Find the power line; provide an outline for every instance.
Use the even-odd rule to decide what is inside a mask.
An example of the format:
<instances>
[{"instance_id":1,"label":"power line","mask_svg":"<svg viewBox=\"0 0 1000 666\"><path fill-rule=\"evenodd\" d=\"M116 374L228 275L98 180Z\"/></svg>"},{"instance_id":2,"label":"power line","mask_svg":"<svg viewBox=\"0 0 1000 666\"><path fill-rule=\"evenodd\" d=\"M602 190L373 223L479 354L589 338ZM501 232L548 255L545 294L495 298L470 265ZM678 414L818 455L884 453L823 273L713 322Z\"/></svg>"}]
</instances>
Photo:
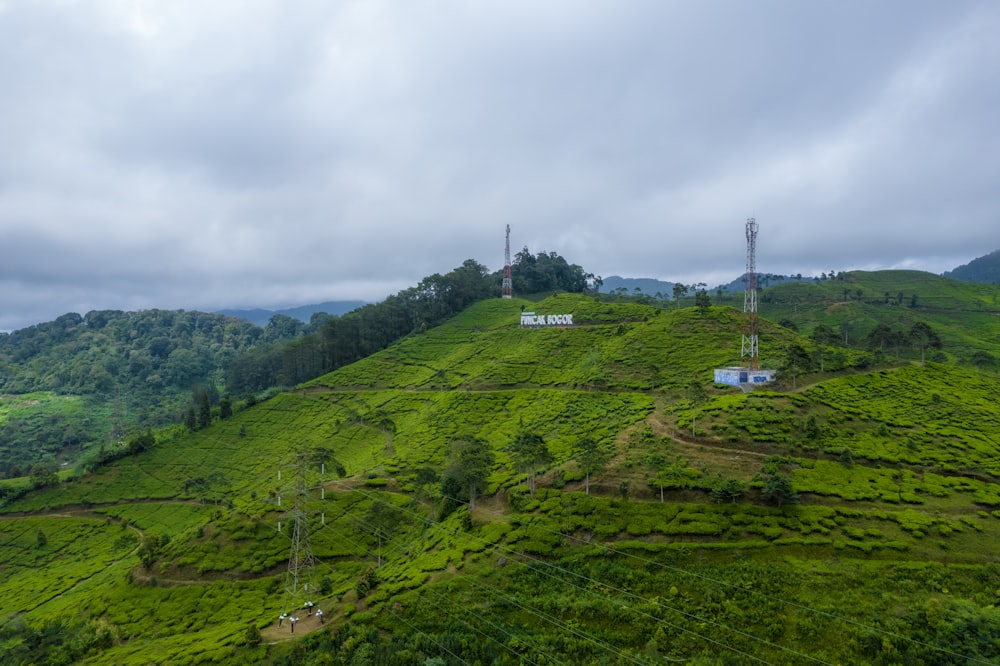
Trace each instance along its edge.
<instances>
[{"instance_id":1,"label":"power line","mask_svg":"<svg viewBox=\"0 0 1000 666\"><path fill-rule=\"evenodd\" d=\"M939 651L971 661L977 661L975 658L960 654L940 647L927 644L905 636L833 614L793 602L789 602L756 590L752 590L683 569L630 554L611 547L602 545L601 547L610 552L640 561L646 564L700 578L718 585L734 589L738 589L750 594L761 595L765 598L784 604L835 619L890 636L930 649ZM539 528L570 540L583 541L577 537L542 527ZM371 495L359 489L354 488L349 490L371 497ZM425 517L421 517L425 522L431 522ZM789 649L779 645L778 649ZM663 606L667 609L677 611L667 606ZM599 581L594 581L599 584L604 584ZM337 485L345 486L341 482ZM515 552L511 549L506 549Z\"/></svg>"},{"instance_id":2,"label":"power line","mask_svg":"<svg viewBox=\"0 0 1000 666\"><path fill-rule=\"evenodd\" d=\"M859 627L887 636L908 642L927 649L944 653L974 663L990 663L977 658L914 639L904 635L801 604L785 600L766 593L736 585L678 567L641 557L598 543L597 547L612 553L636 560L645 564L694 577L720 586L738 590L749 594L761 596L772 601ZM504 546L492 544L475 535L470 536L496 548L524 556L526 559L539 561L548 566L553 566L529 555L522 554L515 550ZM584 543L581 538L555 530L535 525L538 529L569 540ZM744 633L744 635L784 650L796 651ZM699 616L693 616L700 621L713 622ZM588 577L583 577L600 585L605 584ZM666 605L657 603L667 609L682 612ZM479 509L484 512L501 515L487 509ZM347 489L351 491L365 493L359 489ZM801 655L808 658L823 662L807 655ZM457 498L446 498L460 503ZM742 633L737 630L725 627L735 632ZM580 575L572 572L566 572L576 576Z\"/></svg>"},{"instance_id":3,"label":"power line","mask_svg":"<svg viewBox=\"0 0 1000 666\"><path fill-rule=\"evenodd\" d=\"M932 645L889 631L831 613L806 606L795 602L787 601L760 591L749 589L681 568L637 556L608 546L600 545L606 551L634 559L643 563L702 579L724 587L741 590L747 593L758 595L768 599L813 613L821 615L902 640L933 650L948 654L952 656L979 663L988 663L969 656L960 654L947 649ZM583 541L575 536L538 526L539 528L567 539L578 541ZM232 447L206 447L202 449L213 455ZM139 469L144 473L154 477L166 486L175 485L164 481L139 464ZM239 470L243 468L232 466L227 468ZM364 492L357 489L351 489L355 492ZM221 441L212 437L211 441ZM518 552L511 549L506 549L512 552ZM594 581L599 584L604 584L599 581ZM622 592L628 594L626 590Z\"/></svg>"},{"instance_id":4,"label":"power line","mask_svg":"<svg viewBox=\"0 0 1000 666\"><path fill-rule=\"evenodd\" d=\"M528 604L521 603L516 597L512 597L494 587L470 581L470 585L478 589L488 591L491 599L500 598L517 607L555 626L592 643L596 646L627 660L639 663L634 658L611 645L594 637L581 632L570 625ZM513 634L479 614L465 608L463 612L470 614L491 625L498 628L509 637L514 638ZM439 598L446 598L439 594L430 586L426 586L420 590L421 594L430 593ZM535 649L549 659L561 663L557 657L547 653L536 646ZM462 621L477 632L487 636L509 651L510 648L481 631ZM364 521L356 520L355 522L368 526ZM383 501L378 497L372 501ZM449 600L450 604L457 605L453 602Z\"/></svg>"},{"instance_id":5,"label":"power line","mask_svg":"<svg viewBox=\"0 0 1000 666\"><path fill-rule=\"evenodd\" d=\"M703 640L763 663L769 663L764 660L749 654L724 642L704 635L690 629L685 628L665 620L648 615L628 605L621 605L625 610L644 615L655 622L663 624L668 627L692 634ZM685 615L690 619L694 619L721 627L742 635L753 640L763 642L773 647L790 651L801 656L807 656L793 650L769 642L747 633L738 631L719 623L660 604L656 604L665 608ZM510 554L519 556L534 562L541 562L540 559L508 547L496 544L492 544L475 535L471 534L469 536L497 549L505 551ZM583 578L597 585L620 592L622 591L593 578L572 572L555 565L547 564L545 565L573 576ZM576 588L589 594L594 594L593 590L572 585ZM650 601L636 595L630 595L645 602ZM422 520L432 524L428 518L420 516ZM523 607L518 601L510 601L516 605ZM357 489L352 490L367 495L369 494ZM471 583L471 585L481 588L484 586ZM827 663L817 659L812 659L821 663ZM374 501L382 501L376 497Z\"/></svg>"},{"instance_id":6,"label":"power line","mask_svg":"<svg viewBox=\"0 0 1000 666\"><path fill-rule=\"evenodd\" d=\"M764 597L769 600L820 615L875 632L912 643L921 647L937 651L975 663L990 664L990 663L968 655L964 655L938 646L933 645L887 630L795 602L784 600L769 594L730 583L674 566L645 558L601 544L596 544L597 547L617 555L636 560L644 564L668 570L701 579L721 586ZM534 526L539 529L572 541L586 543L581 538L541 526ZM497 513L484 509L478 509L488 513Z\"/></svg>"}]
</instances>

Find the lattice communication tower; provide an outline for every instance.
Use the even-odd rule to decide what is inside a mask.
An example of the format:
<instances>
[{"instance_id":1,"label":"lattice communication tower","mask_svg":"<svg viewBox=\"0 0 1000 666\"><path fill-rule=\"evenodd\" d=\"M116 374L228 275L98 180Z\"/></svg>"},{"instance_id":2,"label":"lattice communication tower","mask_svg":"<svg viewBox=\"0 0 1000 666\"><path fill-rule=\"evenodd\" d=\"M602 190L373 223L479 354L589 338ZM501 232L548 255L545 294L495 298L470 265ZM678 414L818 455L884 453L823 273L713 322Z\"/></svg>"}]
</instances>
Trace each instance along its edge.
<instances>
[{"instance_id":1,"label":"lattice communication tower","mask_svg":"<svg viewBox=\"0 0 1000 666\"><path fill-rule=\"evenodd\" d=\"M507 299L512 298L512 275L510 253L510 226L509 223L506 227L505 261L503 270L502 287L502 298Z\"/></svg>"},{"instance_id":2,"label":"lattice communication tower","mask_svg":"<svg viewBox=\"0 0 1000 666\"><path fill-rule=\"evenodd\" d=\"M748 218L746 222L747 256L746 272L745 277L746 282L744 308L745 320L745 330L742 338L741 353L741 358L749 358L745 365L752 370L759 370L758 344L757 297L757 274L755 262L756 246L756 240L758 228L755 218Z\"/></svg>"}]
</instances>

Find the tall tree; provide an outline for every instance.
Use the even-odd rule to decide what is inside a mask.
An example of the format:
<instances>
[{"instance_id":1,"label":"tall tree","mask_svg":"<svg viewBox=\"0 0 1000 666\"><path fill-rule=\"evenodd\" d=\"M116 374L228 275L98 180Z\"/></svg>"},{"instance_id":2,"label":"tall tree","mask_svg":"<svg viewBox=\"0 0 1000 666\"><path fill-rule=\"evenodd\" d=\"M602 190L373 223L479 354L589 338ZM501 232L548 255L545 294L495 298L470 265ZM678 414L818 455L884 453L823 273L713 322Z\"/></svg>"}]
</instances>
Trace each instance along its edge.
<instances>
[{"instance_id":1,"label":"tall tree","mask_svg":"<svg viewBox=\"0 0 1000 666\"><path fill-rule=\"evenodd\" d=\"M514 458L519 467L525 469L527 473L529 490L533 495L535 488L534 478L538 467L552 461L552 457L541 435L533 432L521 431L515 437L511 447Z\"/></svg>"},{"instance_id":2,"label":"tall tree","mask_svg":"<svg viewBox=\"0 0 1000 666\"><path fill-rule=\"evenodd\" d=\"M313 449L309 452L309 463L314 466L319 467L324 474L328 469L333 471L340 478L346 477L347 473L345 466L336 458L332 449L320 446Z\"/></svg>"},{"instance_id":3,"label":"tall tree","mask_svg":"<svg viewBox=\"0 0 1000 666\"><path fill-rule=\"evenodd\" d=\"M792 377L793 381L793 390L797 389L797 377L811 368L811 356L801 345L794 343L788 347L785 362L784 371Z\"/></svg>"},{"instance_id":4,"label":"tall tree","mask_svg":"<svg viewBox=\"0 0 1000 666\"><path fill-rule=\"evenodd\" d=\"M686 285L679 283L675 283L672 288L674 299L678 308L680 307L680 302L683 297L688 293L688 288Z\"/></svg>"},{"instance_id":5,"label":"tall tree","mask_svg":"<svg viewBox=\"0 0 1000 666\"><path fill-rule=\"evenodd\" d=\"M743 496L744 489L744 485L742 481L735 479L730 479L713 487L710 495L713 502L720 503L727 501L734 503Z\"/></svg>"},{"instance_id":6,"label":"tall tree","mask_svg":"<svg viewBox=\"0 0 1000 666\"><path fill-rule=\"evenodd\" d=\"M813 330L810 336L816 343L823 345L839 345L841 342L841 338L828 324L818 324Z\"/></svg>"},{"instance_id":7,"label":"tall tree","mask_svg":"<svg viewBox=\"0 0 1000 666\"><path fill-rule=\"evenodd\" d=\"M687 388L687 395L692 411L691 424L692 436L696 436L696 418L698 408L707 400L708 396L704 386L699 382L695 380L690 382Z\"/></svg>"},{"instance_id":8,"label":"tall tree","mask_svg":"<svg viewBox=\"0 0 1000 666\"><path fill-rule=\"evenodd\" d=\"M211 409L207 392L200 390L198 418L198 427L202 429L208 427L211 423Z\"/></svg>"},{"instance_id":9,"label":"tall tree","mask_svg":"<svg viewBox=\"0 0 1000 666\"><path fill-rule=\"evenodd\" d=\"M921 357L921 363L925 364L925 350L929 347L939 349L942 345L941 339L931 328L926 322L915 322L908 332L908 338L913 345L919 348Z\"/></svg>"},{"instance_id":10,"label":"tall tree","mask_svg":"<svg viewBox=\"0 0 1000 666\"><path fill-rule=\"evenodd\" d=\"M196 417L194 407L193 405L189 405L185 416L184 423L185 426L188 430L193 432L196 429L197 425Z\"/></svg>"},{"instance_id":11,"label":"tall tree","mask_svg":"<svg viewBox=\"0 0 1000 666\"><path fill-rule=\"evenodd\" d=\"M513 286L516 293L536 293L557 290L578 293L598 289L603 282L600 278L586 272L578 265L570 264L555 252L541 252L534 256L526 246L516 254L511 265Z\"/></svg>"},{"instance_id":12,"label":"tall tree","mask_svg":"<svg viewBox=\"0 0 1000 666\"><path fill-rule=\"evenodd\" d=\"M224 394L221 399L219 405L219 415L220 419L227 419L231 417L233 413L231 397L227 394Z\"/></svg>"},{"instance_id":13,"label":"tall tree","mask_svg":"<svg viewBox=\"0 0 1000 666\"><path fill-rule=\"evenodd\" d=\"M591 474L596 474L603 470L611 456L611 452L608 448L601 445L597 440L590 436L586 436L578 440L574 448L578 464L585 475L585 492L589 495L589 483Z\"/></svg>"},{"instance_id":14,"label":"tall tree","mask_svg":"<svg viewBox=\"0 0 1000 666\"><path fill-rule=\"evenodd\" d=\"M448 483L447 479L452 479L452 483L464 488L468 493L469 507L475 509L475 497L485 491L487 487L487 480L495 461L495 456L488 443L479 438L471 438L463 440L456 440L452 444L453 463L446 474L443 486Z\"/></svg>"},{"instance_id":15,"label":"tall tree","mask_svg":"<svg viewBox=\"0 0 1000 666\"><path fill-rule=\"evenodd\" d=\"M767 475L761 495L765 500L779 507L786 503L793 504L798 503L798 496L792 485L791 480L781 474L775 473Z\"/></svg>"},{"instance_id":16,"label":"tall tree","mask_svg":"<svg viewBox=\"0 0 1000 666\"><path fill-rule=\"evenodd\" d=\"M707 312L711 305L711 299L706 290L703 288L697 291L695 295L695 304L703 316Z\"/></svg>"},{"instance_id":17,"label":"tall tree","mask_svg":"<svg viewBox=\"0 0 1000 666\"><path fill-rule=\"evenodd\" d=\"M378 568L382 566L381 550L383 541L390 538L403 518L402 510L385 500L376 498L366 511L364 522L377 538L377 558Z\"/></svg>"},{"instance_id":18,"label":"tall tree","mask_svg":"<svg viewBox=\"0 0 1000 666\"><path fill-rule=\"evenodd\" d=\"M895 337L894 332L886 323L879 323L871 330L866 338L869 348L880 351L884 351L886 346L892 343Z\"/></svg>"},{"instance_id":19,"label":"tall tree","mask_svg":"<svg viewBox=\"0 0 1000 666\"><path fill-rule=\"evenodd\" d=\"M401 337L425 330L456 314L475 302L498 294L497 283L484 266L470 259L449 273L429 275L417 285L390 296L380 303L367 305L339 317L330 317L321 321L316 330L291 340L283 339L253 351L248 356L235 359L226 374L226 385L229 392L240 395L279 385L294 385L358 360L388 346ZM284 319L273 317L269 328L277 336L300 332Z\"/></svg>"}]
</instances>

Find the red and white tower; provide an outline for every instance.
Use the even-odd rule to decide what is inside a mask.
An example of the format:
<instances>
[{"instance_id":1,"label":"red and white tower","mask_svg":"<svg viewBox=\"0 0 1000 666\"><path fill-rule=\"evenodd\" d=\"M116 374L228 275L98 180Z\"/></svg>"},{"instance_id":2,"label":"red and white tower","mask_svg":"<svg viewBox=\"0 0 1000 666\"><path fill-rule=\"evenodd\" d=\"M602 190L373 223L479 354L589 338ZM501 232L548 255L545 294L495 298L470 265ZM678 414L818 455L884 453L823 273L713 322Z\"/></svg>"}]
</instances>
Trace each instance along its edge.
<instances>
[{"instance_id":1,"label":"red and white tower","mask_svg":"<svg viewBox=\"0 0 1000 666\"><path fill-rule=\"evenodd\" d=\"M759 368L758 347L757 296L757 275L755 263L756 239L758 229L755 218L748 218L746 222L747 256L746 272L745 277L746 282L744 308L745 318L745 330L742 338L741 357L750 359L746 362L746 367L755 371Z\"/></svg>"},{"instance_id":2,"label":"red and white tower","mask_svg":"<svg viewBox=\"0 0 1000 666\"><path fill-rule=\"evenodd\" d=\"M512 277L510 253L510 226L509 223L506 227L505 264L504 262L502 285L502 298L507 299L512 298Z\"/></svg>"}]
</instances>

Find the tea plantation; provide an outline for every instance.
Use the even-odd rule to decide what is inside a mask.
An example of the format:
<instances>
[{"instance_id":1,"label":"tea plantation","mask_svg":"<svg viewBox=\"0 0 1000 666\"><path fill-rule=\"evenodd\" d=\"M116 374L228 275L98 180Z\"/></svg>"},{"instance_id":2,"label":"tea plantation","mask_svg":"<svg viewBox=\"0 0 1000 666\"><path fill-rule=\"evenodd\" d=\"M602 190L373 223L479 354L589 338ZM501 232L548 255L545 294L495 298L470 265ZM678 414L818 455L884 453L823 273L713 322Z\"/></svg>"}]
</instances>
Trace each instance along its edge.
<instances>
[{"instance_id":1,"label":"tea plantation","mask_svg":"<svg viewBox=\"0 0 1000 666\"><path fill-rule=\"evenodd\" d=\"M740 312L728 307L673 309L562 294L534 303L517 299L480 301L445 324L410 336L371 357L234 412L200 431L163 430L151 448L9 500L0 509L0 662L7 664L762 664L1000 664L1000 491L998 378L994 370L964 364L945 346L946 358L922 364L911 349L897 358L847 347L837 359L752 393L712 384L712 369L739 363ZM783 368L794 349L835 351L789 327L761 321L763 364ZM573 327L521 329L521 309L574 316ZM963 336L958 314L934 324L955 341L996 334L997 325L975 319L978 333ZM802 308L804 331L823 321L815 308ZM296 542L310 558L289 573Z\"/></svg>"}]
</instances>

